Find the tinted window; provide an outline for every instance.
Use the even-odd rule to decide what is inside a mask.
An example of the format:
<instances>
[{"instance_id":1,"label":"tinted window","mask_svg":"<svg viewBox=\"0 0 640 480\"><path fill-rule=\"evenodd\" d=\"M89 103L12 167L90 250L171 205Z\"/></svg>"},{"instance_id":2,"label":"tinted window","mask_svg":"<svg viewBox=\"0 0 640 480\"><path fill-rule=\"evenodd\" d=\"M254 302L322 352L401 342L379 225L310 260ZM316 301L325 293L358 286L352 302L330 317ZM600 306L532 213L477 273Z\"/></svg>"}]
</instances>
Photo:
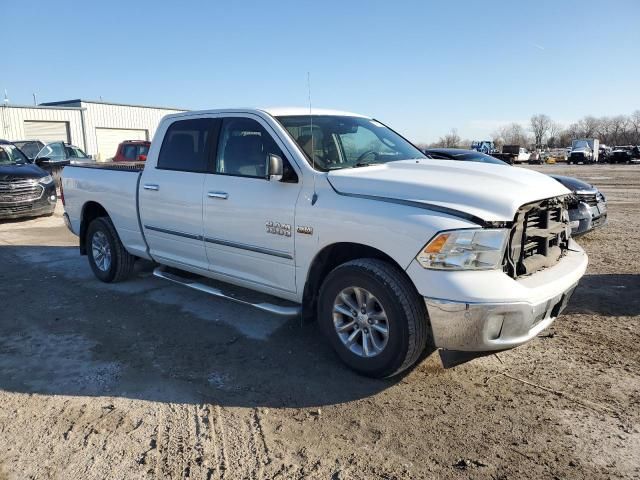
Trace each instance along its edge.
<instances>
[{"instance_id":1,"label":"tinted window","mask_svg":"<svg viewBox=\"0 0 640 480\"><path fill-rule=\"evenodd\" d=\"M26 156L30 158L34 158L37 154L41 148L41 144L34 142L16 142L15 145L19 147Z\"/></svg>"},{"instance_id":2,"label":"tinted window","mask_svg":"<svg viewBox=\"0 0 640 480\"><path fill-rule=\"evenodd\" d=\"M127 159L132 161L136 160L137 152L137 146L135 145L128 144L123 147L123 156Z\"/></svg>"},{"instance_id":3,"label":"tinted window","mask_svg":"<svg viewBox=\"0 0 640 480\"><path fill-rule=\"evenodd\" d=\"M176 170L196 172L206 172L211 140L217 120L208 118L200 119L181 120L173 123L166 132L158 159L158 168Z\"/></svg>"},{"instance_id":4,"label":"tinted window","mask_svg":"<svg viewBox=\"0 0 640 480\"><path fill-rule=\"evenodd\" d=\"M216 173L223 174L265 178L267 173L266 167L268 154L276 154L283 158L283 162L287 164L282 152L273 139L256 120L245 118L228 118L223 120L216 160Z\"/></svg>"}]
</instances>

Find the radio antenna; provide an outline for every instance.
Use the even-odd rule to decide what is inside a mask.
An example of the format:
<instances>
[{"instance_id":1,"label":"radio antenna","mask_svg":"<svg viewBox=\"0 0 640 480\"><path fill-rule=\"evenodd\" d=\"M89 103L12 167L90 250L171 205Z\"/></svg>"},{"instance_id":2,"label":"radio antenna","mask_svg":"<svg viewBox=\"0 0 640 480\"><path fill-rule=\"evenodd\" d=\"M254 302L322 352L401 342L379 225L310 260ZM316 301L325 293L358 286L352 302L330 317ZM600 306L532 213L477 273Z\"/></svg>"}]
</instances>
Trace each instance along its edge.
<instances>
[{"instance_id":1,"label":"radio antenna","mask_svg":"<svg viewBox=\"0 0 640 480\"><path fill-rule=\"evenodd\" d=\"M314 206L317 200L316 183L315 158L314 132L313 127L312 103L311 94L311 88L310 73L308 70L307 75L308 96L309 112L310 121L311 137L311 156L313 172L313 194L311 202Z\"/></svg>"}]
</instances>

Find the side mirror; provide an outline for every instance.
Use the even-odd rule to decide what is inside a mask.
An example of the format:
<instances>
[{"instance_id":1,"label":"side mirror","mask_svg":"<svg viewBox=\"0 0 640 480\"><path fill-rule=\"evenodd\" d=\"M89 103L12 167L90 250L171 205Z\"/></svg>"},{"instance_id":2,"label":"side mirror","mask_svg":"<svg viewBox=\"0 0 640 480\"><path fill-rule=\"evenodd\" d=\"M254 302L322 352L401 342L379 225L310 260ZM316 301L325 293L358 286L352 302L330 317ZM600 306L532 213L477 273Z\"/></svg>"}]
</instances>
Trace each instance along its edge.
<instances>
[{"instance_id":1,"label":"side mirror","mask_svg":"<svg viewBox=\"0 0 640 480\"><path fill-rule=\"evenodd\" d=\"M40 165L51 162L49 157L38 157L40 158L36 158L34 162L36 165Z\"/></svg>"},{"instance_id":2,"label":"side mirror","mask_svg":"<svg viewBox=\"0 0 640 480\"><path fill-rule=\"evenodd\" d=\"M277 155L273 154L269 154L267 158L267 176L268 180L275 181L281 181L283 177L283 161L281 157Z\"/></svg>"}]
</instances>

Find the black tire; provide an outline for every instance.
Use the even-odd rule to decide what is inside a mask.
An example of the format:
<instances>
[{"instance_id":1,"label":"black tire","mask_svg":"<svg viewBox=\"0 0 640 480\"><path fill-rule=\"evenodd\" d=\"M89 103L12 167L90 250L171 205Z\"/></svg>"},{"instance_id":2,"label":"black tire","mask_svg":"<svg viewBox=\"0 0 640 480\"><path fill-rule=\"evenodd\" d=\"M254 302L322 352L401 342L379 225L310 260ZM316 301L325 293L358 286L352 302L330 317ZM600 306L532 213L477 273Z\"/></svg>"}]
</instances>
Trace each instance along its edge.
<instances>
[{"instance_id":1,"label":"black tire","mask_svg":"<svg viewBox=\"0 0 640 480\"><path fill-rule=\"evenodd\" d=\"M112 283L124 281L131 276L133 270L136 257L127 252L119 238L114 226L108 217L100 217L93 220L88 227L86 240L88 260L93 272L98 279L106 283ZM104 269L98 266L94 257L94 250L91 245L95 235L105 235L110 251L110 260L108 268Z\"/></svg>"},{"instance_id":2,"label":"black tire","mask_svg":"<svg viewBox=\"0 0 640 480\"><path fill-rule=\"evenodd\" d=\"M362 375L378 378L393 376L412 366L420 357L429 342L431 332L425 304L413 285L403 272L390 263L377 259L358 259L342 264L329 273L323 283L319 294L318 319L320 327L341 359L352 369ZM343 290L354 286L366 289L378 299L386 312L388 327L388 340L382 351L375 356L365 357L358 355L345 346L335 330L333 316L334 301Z\"/></svg>"}]
</instances>

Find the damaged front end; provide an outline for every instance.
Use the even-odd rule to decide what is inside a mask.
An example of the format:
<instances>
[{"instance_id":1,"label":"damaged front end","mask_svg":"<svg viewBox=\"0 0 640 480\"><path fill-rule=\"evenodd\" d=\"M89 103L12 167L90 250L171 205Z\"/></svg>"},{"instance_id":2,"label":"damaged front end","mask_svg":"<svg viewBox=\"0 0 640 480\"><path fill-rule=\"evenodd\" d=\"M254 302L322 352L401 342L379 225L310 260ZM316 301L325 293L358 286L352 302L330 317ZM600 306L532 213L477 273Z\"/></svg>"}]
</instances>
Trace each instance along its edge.
<instances>
[{"instance_id":1,"label":"damaged front end","mask_svg":"<svg viewBox=\"0 0 640 480\"><path fill-rule=\"evenodd\" d=\"M544 200L523 205L516 214L511 231L504 262L504 271L513 278L532 274L542 269L550 267L558 263L568 249L571 232L568 210L569 195Z\"/></svg>"}]
</instances>

